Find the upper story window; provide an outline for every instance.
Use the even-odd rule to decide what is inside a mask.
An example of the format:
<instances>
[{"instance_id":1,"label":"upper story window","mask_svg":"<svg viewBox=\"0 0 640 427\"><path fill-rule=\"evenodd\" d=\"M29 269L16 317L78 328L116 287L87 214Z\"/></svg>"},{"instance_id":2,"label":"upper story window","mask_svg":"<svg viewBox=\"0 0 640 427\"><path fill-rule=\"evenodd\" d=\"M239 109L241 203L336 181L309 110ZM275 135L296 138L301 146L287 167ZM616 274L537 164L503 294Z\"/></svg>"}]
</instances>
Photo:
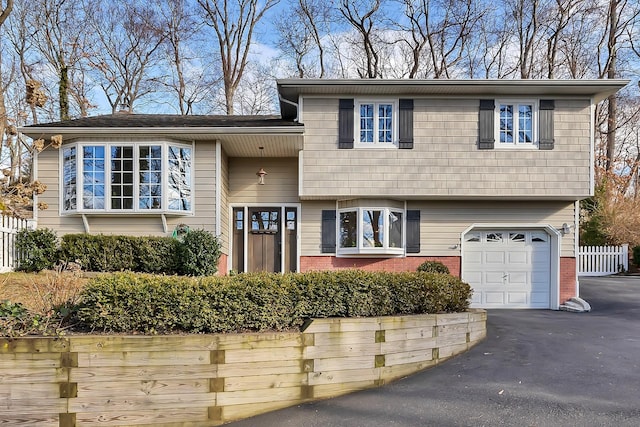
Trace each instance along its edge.
<instances>
[{"instance_id":1,"label":"upper story window","mask_svg":"<svg viewBox=\"0 0 640 427\"><path fill-rule=\"evenodd\" d=\"M404 213L401 209L387 208L372 208L365 207L357 208L343 209L339 211L339 227L338 254L404 254L403 222Z\"/></svg>"},{"instance_id":2,"label":"upper story window","mask_svg":"<svg viewBox=\"0 0 640 427\"><path fill-rule=\"evenodd\" d=\"M412 149L414 144L413 120L414 106L413 99L403 99L355 100L351 98L338 99L338 149L367 148L389 148Z\"/></svg>"},{"instance_id":3,"label":"upper story window","mask_svg":"<svg viewBox=\"0 0 640 427\"><path fill-rule=\"evenodd\" d=\"M395 104L391 102L362 102L358 104L359 116L359 142L362 144L393 144L395 141L395 121L396 111Z\"/></svg>"},{"instance_id":4,"label":"upper story window","mask_svg":"<svg viewBox=\"0 0 640 427\"><path fill-rule=\"evenodd\" d=\"M497 123L496 130L499 147L534 147L536 139L537 107L536 103L532 101L522 101L498 100L496 103L496 113Z\"/></svg>"},{"instance_id":5,"label":"upper story window","mask_svg":"<svg viewBox=\"0 0 640 427\"><path fill-rule=\"evenodd\" d=\"M136 144L78 144L65 146L62 151L62 212L94 213L99 212L132 212L189 213L192 209L192 146L170 143ZM76 195L80 195L80 204Z\"/></svg>"}]
</instances>

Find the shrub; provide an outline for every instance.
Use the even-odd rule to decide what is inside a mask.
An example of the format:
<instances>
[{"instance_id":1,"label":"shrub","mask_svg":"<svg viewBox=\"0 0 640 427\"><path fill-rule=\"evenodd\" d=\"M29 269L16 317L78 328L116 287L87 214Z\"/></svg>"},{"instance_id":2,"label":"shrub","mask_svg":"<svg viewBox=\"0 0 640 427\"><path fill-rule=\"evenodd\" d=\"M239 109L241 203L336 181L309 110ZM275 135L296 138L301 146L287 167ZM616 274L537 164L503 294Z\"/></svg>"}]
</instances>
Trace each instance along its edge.
<instances>
[{"instance_id":1,"label":"shrub","mask_svg":"<svg viewBox=\"0 0 640 427\"><path fill-rule=\"evenodd\" d=\"M636 266L640 267L640 246L634 246L632 250L633 262Z\"/></svg>"},{"instance_id":2,"label":"shrub","mask_svg":"<svg viewBox=\"0 0 640 427\"><path fill-rule=\"evenodd\" d=\"M89 271L109 272L126 270L142 272L173 274L177 273L178 263L177 259L179 242L174 239L166 237L140 237L117 235L68 234L62 237L61 258L66 261L79 262L84 270Z\"/></svg>"},{"instance_id":3,"label":"shrub","mask_svg":"<svg viewBox=\"0 0 640 427\"><path fill-rule=\"evenodd\" d=\"M308 317L348 317L450 312L465 311L468 307L471 291L470 286L454 276L437 273L388 273L345 270L346 271L278 274L274 273L255 273L197 278L126 273L99 276L91 281L84 290L76 314L76 320L83 328L111 332L166 333L171 332L212 333L273 330L277 331L300 327Z\"/></svg>"},{"instance_id":4,"label":"shrub","mask_svg":"<svg viewBox=\"0 0 640 427\"><path fill-rule=\"evenodd\" d=\"M433 261L429 260L431 261L426 261L419 265L417 269L418 272L426 272L446 274L450 274L449 269L441 262L437 261Z\"/></svg>"},{"instance_id":5,"label":"shrub","mask_svg":"<svg viewBox=\"0 0 640 427\"><path fill-rule=\"evenodd\" d=\"M58 240L55 232L49 229L44 228L35 230L27 229L20 230L17 234L16 239L16 248L19 254L18 261L18 270L30 272L37 272L46 269L50 269L56 265L58 261Z\"/></svg>"},{"instance_id":6,"label":"shrub","mask_svg":"<svg viewBox=\"0 0 640 427\"><path fill-rule=\"evenodd\" d=\"M179 268L180 273L189 276L205 276L215 274L217 271L218 261L221 254L221 250L219 241L211 232L201 229L197 230L192 230L183 237L178 251L179 253L178 257L180 265Z\"/></svg>"}]
</instances>

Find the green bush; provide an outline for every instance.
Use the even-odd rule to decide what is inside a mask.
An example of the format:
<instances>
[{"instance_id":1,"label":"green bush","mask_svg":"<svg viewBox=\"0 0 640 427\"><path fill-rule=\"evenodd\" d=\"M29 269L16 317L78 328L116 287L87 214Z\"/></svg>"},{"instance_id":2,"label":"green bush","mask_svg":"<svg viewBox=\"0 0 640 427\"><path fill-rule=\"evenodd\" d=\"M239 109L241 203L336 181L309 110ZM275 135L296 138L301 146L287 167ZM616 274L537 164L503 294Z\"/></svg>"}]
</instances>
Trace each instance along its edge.
<instances>
[{"instance_id":1,"label":"green bush","mask_svg":"<svg viewBox=\"0 0 640 427\"><path fill-rule=\"evenodd\" d=\"M454 276L437 273L389 273L346 270L335 272L321 272L278 274L274 273L257 273L196 278L125 273L102 275L90 281L83 291L74 319L85 329L112 332L166 333L172 332L211 333L274 330L278 331L299 328L308 317L350 317L429 313L456 312L467 310L471 293L470 286Z\"/></svg>"},{"instance_id":2,"label":"green bush","mask_svg":"<svg viewBox=\"0 0 640 427\"><path fill-rule=\"evenodd\" d=\"M61 259L67 261L78 262L84 270L89 271L109 272L129 270L141 272L173 274L177 273L178 265L178 250L179 242L174 239L166 237L140 237L117 235L92 235L84 234L68 234L63 236L61 248Z\"/></svg>"},{"instance_id":3,"label":"green bush","mask_svg":"<svg viewBox=\"0 0 640 427\"><path fill-rule=\"evenodd\" d=\"M632 250L633 262L636 266L640 267L640 246L634 246Z\"/></svg>"},{"instance_id":4,"label":"green bush","mask_svg":"<svg viewBox=\"0 0 640 427\"><path fill-rule=\"evenodd\" d=\"M450 270L442 262L429 260L424 262L418 266L417 271L420 272L426 272L446 274L450 274Z\"/></svg>"},{"instance_id":5,"label":"green bush","mask_svg":"<svg viewBox=\"0 0 640 427\"><path fill-rule=\"evenodd\" d=\"M197 230L192 230L182 237L181 243L178 250L179 267L180 273L189 276L205 276L215 274L217 270L218 263L221 253L220 243L214 234L202 229Z\"/></svg>"},{"instance_id":6,"label":"green bush","mask_svg":"<svg viewBox=\"0 0 640 427\"><path fill-rule=\"evenodd\" d=\"M44 228L35 230L27 229L20 230L17 234L16 239L16 248L18 252L18 270L30 272L37 272L46 269L52 269L58 262L58 240L55 232L49 229Z\"/></svg>"}]
</instances>

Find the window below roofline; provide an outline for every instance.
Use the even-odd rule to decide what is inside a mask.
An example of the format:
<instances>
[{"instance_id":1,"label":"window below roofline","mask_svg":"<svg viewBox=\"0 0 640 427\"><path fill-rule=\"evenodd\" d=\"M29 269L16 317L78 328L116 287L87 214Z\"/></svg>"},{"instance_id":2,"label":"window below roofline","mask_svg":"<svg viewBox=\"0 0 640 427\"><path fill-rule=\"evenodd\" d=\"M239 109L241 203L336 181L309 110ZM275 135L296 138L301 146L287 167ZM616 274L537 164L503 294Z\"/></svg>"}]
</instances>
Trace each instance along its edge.
<instances>
[{"instance_id":1,"label":"window below roofline","mask_svg":"<svg viewBox=\"0 0 640 427\"><path fill-rule=\"evenodd\" d=\"M388 207L351 207L337 210L337 231L337 256L404 256L406 239L405 232L406 213L403 209Z\"/></svg>"},{"instance_id":2,"label":"window below roofline","mask_svg":"<svg viewBox=\"0 0 640 427\"><path fill-rule=\"evenodd\" d=\"M398 99L392 98L356 98L354 101L354 111L355 115L354 126L354 148L363 149L371 149L398 148L398 143L399 137L398 130L399 116Z\"/></svg>"},{"instance_id":3,"label":"window below roofline","mask_svg":"<svg viewBox=\"0 0 640 427\"><path fill-rule=\"evenodd\" d=\"M539 109L539 100L526 98L503 98L495 100L494 124L495 140L495 149L501 149L510 150L514 149L535 150L539 149L539 125L538 121Z\"/></svg>"},{"instance_id":4,"label":"window below roofline","mask_svg":"<svg viewBox=\"0 0 640 427\"><path fill-rule=\"evenodd\" d=\"M60 150L60 178L59 211L60 215L166 215L177 216L194 215L194 171L193 144L180 143L168 140L148 140L136 142L105 142L81 140L66 144Z\"/></svg>"}]
</instances>

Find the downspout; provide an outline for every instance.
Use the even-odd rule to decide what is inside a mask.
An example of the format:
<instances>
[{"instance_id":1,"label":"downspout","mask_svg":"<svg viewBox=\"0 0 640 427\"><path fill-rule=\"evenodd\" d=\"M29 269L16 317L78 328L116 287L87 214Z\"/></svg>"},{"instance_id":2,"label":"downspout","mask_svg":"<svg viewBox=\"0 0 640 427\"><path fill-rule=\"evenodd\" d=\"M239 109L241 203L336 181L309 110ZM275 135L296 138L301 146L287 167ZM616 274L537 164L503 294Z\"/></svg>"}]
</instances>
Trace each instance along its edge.
<instances>
[{"instance_id":1,"label":"downspout","mask_svg":"<svg viewBox=\"0 0 640 427\"><path fill-rule=\"evenodd\" d=\"M296 118L295 120L299 122L299 104L289 100L283 98L281 94L278 94L279 100L281 102L294 106L296 109Z\"/></svg>"}]
</instances>

